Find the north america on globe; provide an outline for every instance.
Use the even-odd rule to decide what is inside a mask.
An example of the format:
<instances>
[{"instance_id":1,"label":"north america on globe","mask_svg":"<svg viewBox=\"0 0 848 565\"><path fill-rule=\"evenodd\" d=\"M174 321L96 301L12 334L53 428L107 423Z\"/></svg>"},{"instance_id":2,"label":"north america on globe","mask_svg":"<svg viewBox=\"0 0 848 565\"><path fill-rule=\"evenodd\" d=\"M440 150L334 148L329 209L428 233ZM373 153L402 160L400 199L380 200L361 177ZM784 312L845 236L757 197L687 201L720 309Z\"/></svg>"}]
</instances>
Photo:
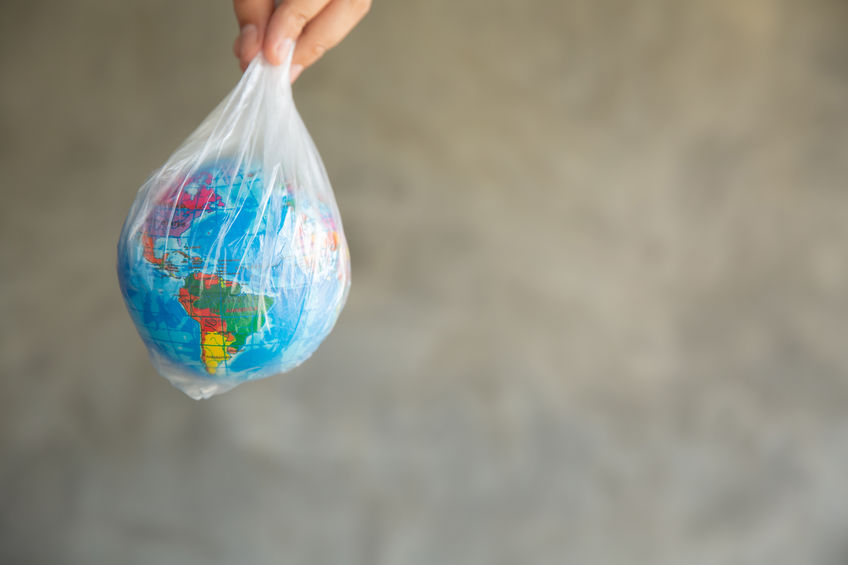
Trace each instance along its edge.
<instances>
[{"instance_id":1,"label":"north america on globe","mask_svg":"<svg viewBox=\"0 0 848 565\"><path fill-rule=\"evenodd\" d=\"M224 205L223 200L211 189L206 186L201 186L194 194L184 191L172 191L168 193L155 205L151 216L145 224L142 239L144 250L144 258L152 264L166 271L174 270L173 266L168 262L168 252L161 257L156 257L155 250L158 238L179 238L190 228L193 221L204 213L221 209ZM211 183L211 175L207 174L199 180ZM193 259L181 251L176 250L187 258ZM195 257L194 262L200 262L201 258Z\"/></svg>"}]
</instances>

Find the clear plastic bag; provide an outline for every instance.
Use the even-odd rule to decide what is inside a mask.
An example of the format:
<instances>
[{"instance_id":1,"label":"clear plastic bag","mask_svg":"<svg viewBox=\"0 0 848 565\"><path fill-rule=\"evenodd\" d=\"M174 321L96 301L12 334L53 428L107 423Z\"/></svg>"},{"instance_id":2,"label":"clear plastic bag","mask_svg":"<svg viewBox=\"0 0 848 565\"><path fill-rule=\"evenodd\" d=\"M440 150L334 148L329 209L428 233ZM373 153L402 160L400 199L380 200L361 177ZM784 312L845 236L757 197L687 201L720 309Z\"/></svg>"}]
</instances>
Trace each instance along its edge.
<instances>
[{"instance_id":1,"label":"clear plastic bag","mask_svg":"<svg viewBox=\"0 0 848 565\"><path fill-rule=\"evenodd\" d=\"M206 398L226 391L243 382L287 371L306 360L330 332L346 300L350 278L349 254L336 202L322 161L294 105L289 78L290 59L278 67L268 64L260 54L249 66L236 87L168 159L142 186L124 224L118 246L118 276L125 303L159 373L192 398Z\"/></svg>"}]
</instances>

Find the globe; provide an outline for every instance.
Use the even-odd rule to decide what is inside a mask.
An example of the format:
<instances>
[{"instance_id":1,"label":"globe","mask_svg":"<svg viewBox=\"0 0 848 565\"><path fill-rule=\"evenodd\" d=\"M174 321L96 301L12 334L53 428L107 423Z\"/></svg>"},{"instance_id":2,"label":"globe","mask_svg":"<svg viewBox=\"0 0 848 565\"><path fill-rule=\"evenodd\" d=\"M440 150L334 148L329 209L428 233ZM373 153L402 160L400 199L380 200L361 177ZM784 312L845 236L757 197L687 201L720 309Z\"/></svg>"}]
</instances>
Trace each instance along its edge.
<instances>
[{"instance_id":1,"label":"globe","mask_svg":"<svg viewBox=\"0 0 848 565\"><path fill-rule=\"evenodd\" d=\"M307 359L331 331L345 302L349 286L349 254L334 201L300 195L294 186L278 181L266 187L260 168L220 159L186 174L155 175L141 190L123 228L118 247L118 276L125 303L158 371L180 389L195 398L205 398L246 382L289 370Z\"/></svg>"}]
</instances>

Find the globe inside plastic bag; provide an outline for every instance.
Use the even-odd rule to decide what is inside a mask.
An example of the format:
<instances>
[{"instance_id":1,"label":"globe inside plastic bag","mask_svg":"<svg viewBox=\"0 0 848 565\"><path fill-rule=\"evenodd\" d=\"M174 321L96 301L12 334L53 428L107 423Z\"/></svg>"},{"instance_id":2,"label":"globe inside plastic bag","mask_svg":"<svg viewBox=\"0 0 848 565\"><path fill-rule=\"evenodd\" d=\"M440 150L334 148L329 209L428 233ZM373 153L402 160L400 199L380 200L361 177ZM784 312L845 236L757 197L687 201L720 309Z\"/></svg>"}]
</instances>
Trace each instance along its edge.
<instances>
[{"instance_id":1,"label":"globe inside plastic bag","mask_svg":"<svg viewBox=\"0 0 848 565\"><path fill-rule=\"evenodd\" d=\"M307 359L331 331L346 300L350 282L349 254L338 210L323 163L294 105L289 79L290 60L276 68L259 56L252 62L235 88L159 169L142 186L124 224L118 246L117 274L126 305L158 371L175 386L196 400L224 392L241 383L290 370Z\"/></svg>"}]
</instances>

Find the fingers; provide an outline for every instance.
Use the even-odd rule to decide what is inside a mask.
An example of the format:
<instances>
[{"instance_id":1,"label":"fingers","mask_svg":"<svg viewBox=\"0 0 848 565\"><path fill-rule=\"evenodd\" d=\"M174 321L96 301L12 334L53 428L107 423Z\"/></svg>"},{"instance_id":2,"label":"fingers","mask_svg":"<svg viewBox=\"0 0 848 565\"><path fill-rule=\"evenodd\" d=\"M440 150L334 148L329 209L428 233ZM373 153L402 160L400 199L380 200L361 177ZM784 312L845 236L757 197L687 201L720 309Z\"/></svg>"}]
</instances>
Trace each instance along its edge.
<instances>
[{"instance_id":1,"label":"fingers","mask_svg":"<svg viewBox=\"0 0 848 565\"><path fill-rule=\"evenodd\" d=\"M308 21L314 18L327 4L329 0L284 0L274 12L268 24L263 48L266 59L272 64L277 65L283 62L288 53L286 53L287 47L286 39L297 40Z\"/></svg>"},{"instance_id":2,"label":"fingers","mask_svg":"<svg viewBox=\"0 0 848 565\"><path fill-rule=\"evenodd\" d=\"M275 10L275 0L232 0L241 31L232 48L239 59L242 71L261 50L271 64L278 65L287 57L290 41L298 40L292 63L291 76L293 82L302 71L320 58L326 51L339 43L365 15L370 8L371 0L283 0Z\"/></svg>"},{"instance_id":3,"label":"fingers","mask_svg":"<svg viewBox=\"0 0 848 565\"><path fill-rule=\"evenodd\" d=\"M371 0L332 0L321 12L308 23L298 41L293 58L291 72L291 79L293 83L302 71L320 59L326 51L335 46L349 33L366 14L370 8Z\"/></svg>"},{"instance_id":4,"label":"fingers","mask_svg":"<svg viewBox=\"0 0 848 565\"><path fill-rule=\"evenodd\" d=\"M274 8L274 0L233 0L234 9L239 26L240 32L234 43L233 49L236 56L239 60L241 69L244 70L252 59L258 54L262 46L267 24Z\"/></svg>"}]
</instances>

